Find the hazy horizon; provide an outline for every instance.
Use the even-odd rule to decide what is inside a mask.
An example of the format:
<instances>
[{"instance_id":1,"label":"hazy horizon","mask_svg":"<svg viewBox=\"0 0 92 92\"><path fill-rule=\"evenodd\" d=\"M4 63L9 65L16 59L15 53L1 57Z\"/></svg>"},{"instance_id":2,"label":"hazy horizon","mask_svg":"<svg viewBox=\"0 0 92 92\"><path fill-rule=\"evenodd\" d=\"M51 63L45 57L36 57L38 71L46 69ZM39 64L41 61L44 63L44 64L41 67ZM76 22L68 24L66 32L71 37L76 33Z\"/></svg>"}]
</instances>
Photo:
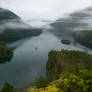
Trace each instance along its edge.
<instances>
[{"instance_id":1,"label":"hazy horizon","mask_svg":"<svg viewBox=\"0 0 92 92\"><path fill-rule=\"evenodd\" d=\"M75 0L77 1L73 0L0 0L0 6L1 8L5 8L10 10L22 18L24 21L35 20L34 23L35 24L36 19L37 21L44 20L53 20L53 21L57 19L62 17L64 15L78 10L83 9L92 5L92 1L90 0ZM38 23L41 25L41 22Z\"/></svg>"}]
</instances>

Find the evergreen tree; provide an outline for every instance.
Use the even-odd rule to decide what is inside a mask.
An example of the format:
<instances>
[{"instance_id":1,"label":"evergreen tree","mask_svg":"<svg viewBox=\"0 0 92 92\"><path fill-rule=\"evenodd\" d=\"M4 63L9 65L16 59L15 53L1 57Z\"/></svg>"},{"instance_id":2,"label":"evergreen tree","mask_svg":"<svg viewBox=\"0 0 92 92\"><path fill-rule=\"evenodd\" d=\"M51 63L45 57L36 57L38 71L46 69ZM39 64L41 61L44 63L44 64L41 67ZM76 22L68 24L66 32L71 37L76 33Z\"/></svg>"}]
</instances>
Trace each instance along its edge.
<instances>
[{"instance_id":1,"label":"evergreen tree","mask_svg":"<svg viewBox=\"0 0 92 92\"><path fill-rule=\"evenodd\" d=\"M6 82L1 90L1 92L16 92L14 88L13 89L13 85L12 87L8 82Z\"/></svg>"}]
</instances>

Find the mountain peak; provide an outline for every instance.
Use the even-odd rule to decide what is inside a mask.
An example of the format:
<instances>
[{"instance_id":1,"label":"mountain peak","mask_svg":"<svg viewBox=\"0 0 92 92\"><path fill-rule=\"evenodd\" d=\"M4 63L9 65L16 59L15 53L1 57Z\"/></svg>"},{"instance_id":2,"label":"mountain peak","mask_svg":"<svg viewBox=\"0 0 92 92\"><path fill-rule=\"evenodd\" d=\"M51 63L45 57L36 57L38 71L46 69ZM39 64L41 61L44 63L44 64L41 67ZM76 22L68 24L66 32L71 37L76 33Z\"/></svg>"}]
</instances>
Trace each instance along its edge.
<instances>
[{"instance_id":1,"label":"mountain peak","mask_svg":"<svg viewBox=\"0 0 92 92\"><path fill-rule=\"evenodd\" d=\"M14 19L18 19L19 20L20 19L17 15L10 11L6 9L2 8L0 8L0 21L3 21L7 19L8 20Z\"/></svg>"}]
</instances>

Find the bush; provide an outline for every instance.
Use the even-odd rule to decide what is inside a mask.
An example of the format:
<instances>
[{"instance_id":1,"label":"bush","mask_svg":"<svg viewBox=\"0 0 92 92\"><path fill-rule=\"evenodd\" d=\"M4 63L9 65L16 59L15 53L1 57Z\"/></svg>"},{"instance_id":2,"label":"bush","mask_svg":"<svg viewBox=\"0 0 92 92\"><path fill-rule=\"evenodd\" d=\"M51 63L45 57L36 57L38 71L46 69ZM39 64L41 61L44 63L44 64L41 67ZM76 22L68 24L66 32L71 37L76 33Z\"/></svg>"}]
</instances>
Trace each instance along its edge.
<instances>
[{"instance_id":1,"label":"bush","mask_svg":"<svg viewBox=\"0 0 92 92\"><path fill-rule=\"evenodd\" d=\"M47 83L46 79L42 77L41 77L35 81L35 85L37 88L41 88L46 87Z\"/></svg>"},{"instance_id":2,"label":"bush","mask_svg":"<svg viewBox=\"0 0 92 92\"><path fill-rule=\"evenodd\" d=\"M14 88L13 89L13 85L12 87L8 82L6 82L1 90L1 92L16 92Z\"/></svg>"},{"instance_id":3,"label":"bush","mask_svg":"<svg viewBox=\"0 0 92 92\"><path fill-rule=\"evenodd\" d=\"M57 87L61 89L62 91L63 92L92 92L92 71L84 70L80 70L77 74L71 73L66 73L61 75L61 81L59 81L59 84L58 82Z\"/></svg>"}]
</instances>

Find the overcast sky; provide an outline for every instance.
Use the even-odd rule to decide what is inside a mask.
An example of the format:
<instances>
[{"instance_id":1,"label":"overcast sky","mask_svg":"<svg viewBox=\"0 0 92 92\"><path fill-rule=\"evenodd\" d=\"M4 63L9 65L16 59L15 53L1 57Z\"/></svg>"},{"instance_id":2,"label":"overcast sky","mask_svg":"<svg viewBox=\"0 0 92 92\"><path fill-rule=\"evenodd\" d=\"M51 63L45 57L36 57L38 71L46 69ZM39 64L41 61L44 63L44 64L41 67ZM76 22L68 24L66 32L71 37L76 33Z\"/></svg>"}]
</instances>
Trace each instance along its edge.
<instances>
[{"instance_id":1,"label":"overcast sky","mask_svg":"<svg viewBox=\"0 0 92 92\"><path fill-rule=\"evenodd\" d=\"M67 14L65 13L69 13L75 11L79 9L82 9L92 5L92 0L0 0L0 7L3 7L9 9L17 14L21 17L26 20L35 19L44 19L49 20L47 19L54 20L58 18L63 16L61 15Z\"/></svg>"}]
</instances>

